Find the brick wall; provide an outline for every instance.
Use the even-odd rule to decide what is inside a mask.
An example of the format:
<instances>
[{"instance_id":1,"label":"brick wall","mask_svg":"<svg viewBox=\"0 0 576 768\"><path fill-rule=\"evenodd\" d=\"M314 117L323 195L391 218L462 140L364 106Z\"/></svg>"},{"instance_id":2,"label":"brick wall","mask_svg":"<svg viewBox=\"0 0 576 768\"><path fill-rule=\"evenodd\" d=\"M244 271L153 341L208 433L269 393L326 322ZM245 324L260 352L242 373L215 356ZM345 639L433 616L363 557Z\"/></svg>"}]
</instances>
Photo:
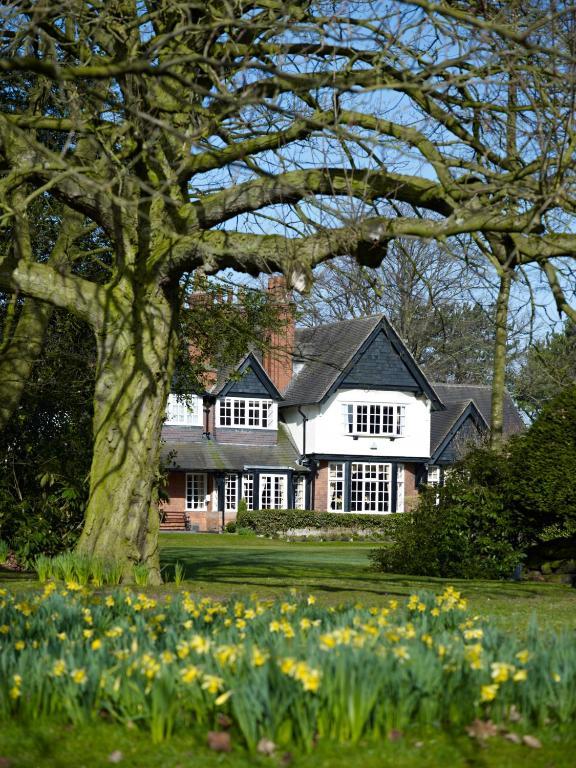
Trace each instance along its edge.
<instances>
[{"instance_id":1,"label":"brick wall","mask_svg":"<svg viewBox=\"0 0 576 768\"><path fill-rule=\"evenodd\" d=\"M416 464L404 464L404 471L405 511L411 510L416 504L418 500L418 491L416 487Z\"/></svg>"},{"instance_id":2,"label":"brick wall","mask_svg":"<svg viewBox=\"0 0 576 768\"><path fill-rule=\"evenodd\" d=\"M320 461L318 467L317 474L315 479L314 490L314 497L312 505L312 508L319 511L328 511L328 462L324 461Z\"/></svg>"},{"instance_id":3,"label":"brick wall","mask_svg":"<svg viewBox=\"0 0 576 768\"><path fill-rule=\"evenodd\" d=\"M199 531L221 531L221 513L213 507L213 493L215 486L215 478L209 474L207 478L207 488L209 495L208 510L201 511L186 510L185 498L186 494L186 472L169 472L167 492L170 500L160 505L162 509L170 519L170 513L177 513L181 514L182 528L184 530L184 515L186 514L192 526L197 526ZM235 519L235 513L227 513L226 522L230 519ZM175 515L171 516L176 519Z\"/></svg>"}]
</instances>

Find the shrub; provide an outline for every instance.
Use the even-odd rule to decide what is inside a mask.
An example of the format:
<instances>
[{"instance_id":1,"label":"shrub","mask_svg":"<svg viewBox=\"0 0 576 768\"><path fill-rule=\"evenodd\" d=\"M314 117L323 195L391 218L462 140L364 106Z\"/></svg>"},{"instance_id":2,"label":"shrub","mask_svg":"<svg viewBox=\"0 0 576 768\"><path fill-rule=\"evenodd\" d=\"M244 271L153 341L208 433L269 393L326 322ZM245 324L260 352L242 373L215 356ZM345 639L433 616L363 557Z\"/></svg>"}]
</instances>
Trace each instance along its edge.
<instances>
[{"instance_id":1,"label":"shrub","mask_svg":"<svg viewBox=\"0 0 576 768\"><path fill-rule=\"evenodd\" d=\"M234 521L230 521L226 523L225 528L225 532L228 533L232 534L236 532L236 522Z\"/></svg>"},{"instance_id":2,"label":"shrub","mask_svg":"<svg viewBox=\"0 0 576 768\"><path fill-rule=\"evenodd\" d=\"M7 542L0 540L0 565L4 564L7 561L9 553L9 547Z\"/></svg>"},{"instance_id":3,"label":"shrub","mask_svg":"<svg viewBox=\"0 0 576 768\"><path fill-rule=\"evenodd\" d=\"M510 480L507 492L507 502L521 517L523 526L536 537L545 529L550 529L558 535L569 535L575 530L576 522L576 384L564 390L546 405L530 428L523 434L510 441L508 461L510 473Z\"/></svg>"},{"instance_id":4,"label":"shrub","mask_svg":"<svg viewBox=\"0 0 576 768\"><path fill-rule=\"evenodd\" d=\"M357 531L368 530L394 536L398 521L401 515L372 515L345 513L322 512L311 510L254 510L252 511L238 512L237 521L238 528L250 528L255 534L270 536L282 535L292 530L310 529L321 530L327 530L343 529L350 535Z\"/></svg>"},{"instance_id":5,"label":"shrub","mask_svg":"<svg viewBox=\"0 0 576 768\"><path fill-rule=\"evenodd\" d=\"M391 572L430 576L469 578L510 578L515 568L522 560L523 543L517 532L517 522L515 516L505 508L503 489L506 482L506 466L501 457L486 450L478 450L458 466L453 469L443 487L423 489L418 506L413 512L399 515L393 545L373 552L372 559L378 569Z\"/></svg>"}]
</instances>

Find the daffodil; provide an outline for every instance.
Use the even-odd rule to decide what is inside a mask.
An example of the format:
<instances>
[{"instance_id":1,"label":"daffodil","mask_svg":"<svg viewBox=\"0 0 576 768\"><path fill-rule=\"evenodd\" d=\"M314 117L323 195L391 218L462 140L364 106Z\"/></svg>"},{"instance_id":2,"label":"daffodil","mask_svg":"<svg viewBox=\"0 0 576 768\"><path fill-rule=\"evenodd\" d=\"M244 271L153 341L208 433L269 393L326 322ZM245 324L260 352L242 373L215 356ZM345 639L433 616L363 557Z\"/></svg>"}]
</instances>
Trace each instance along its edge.
<instances>
[{"instance_id":1,"label":"daffodil","mask_svg":"<svg viewBox=\"0 0 576 768\"><path fill-rule=\"evenodd\" d=\"M181 670L180 675L182 682L186 684L190 684L197 680L200 674L200 669L194 665L190 665L185 667Z\"/></svg>"},{"instance_id":2,"label":"daffodil","mask_svg":"<svg viewBox=\"0 0 576 768\"><path fill-rule=\"evenodd\" d=\"M87 681L87 674L84 668L79 668L75 669L71 672L71 677L74 683L81 685L85 684Z\"/></svg>"},{"instance_id":3,"label":"daffodil","mask_svg":"<svg viewBox=\"0 0 576 768\"><path fill-rule=\"evenodd\" d=\"M481 690L481 702L489 702L495 699L499 689L499 685L495 683L495 684L482 685Z\"/></svg>"}]
</instances>

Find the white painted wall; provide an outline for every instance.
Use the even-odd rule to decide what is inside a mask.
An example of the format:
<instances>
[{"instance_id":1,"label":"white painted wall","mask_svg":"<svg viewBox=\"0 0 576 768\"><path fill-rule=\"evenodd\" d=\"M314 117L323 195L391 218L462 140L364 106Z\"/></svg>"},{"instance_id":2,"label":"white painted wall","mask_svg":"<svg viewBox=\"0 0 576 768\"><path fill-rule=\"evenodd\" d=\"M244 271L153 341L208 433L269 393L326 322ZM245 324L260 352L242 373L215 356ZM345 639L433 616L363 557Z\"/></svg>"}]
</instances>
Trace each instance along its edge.
<instances>
[{"instance_id":1,"label":"white painted wall","mask_svg":"<svg viewBox=\"0 0 576 768\"><path fill-rule=\"evenodd\" d=\"M306 435L306 453L384 457L428 457L430 446L430 402L425 398L401 391L384 392L372 390L339 390L325 404L301 407L309 418ZM356 437L346 434L342 417L342 404L350 402L375 403L402 405L406 406L406 424L404 436L393 438L370 435ZM285 420L299 451L302 452L302 418L295 407L282 410Z\"/></svg>"}]
</instances>

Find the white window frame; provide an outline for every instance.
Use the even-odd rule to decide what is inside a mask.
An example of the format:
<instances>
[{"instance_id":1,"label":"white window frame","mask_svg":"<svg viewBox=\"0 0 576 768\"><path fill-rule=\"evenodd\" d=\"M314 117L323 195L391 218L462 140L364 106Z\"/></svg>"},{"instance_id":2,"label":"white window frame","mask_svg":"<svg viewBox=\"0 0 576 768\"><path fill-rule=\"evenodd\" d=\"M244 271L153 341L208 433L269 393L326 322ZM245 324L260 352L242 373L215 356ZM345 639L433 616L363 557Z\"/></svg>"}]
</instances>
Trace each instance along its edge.
<instances>
[{"instance_id":1,"label":"white window frame","mask_svg":"<svg viewBox=\"0 0 576 768\"><path fill-rule=\"evenodd\" d=\"M207 477L207 473L186 473L186 490L185 506L187 511L207 511L209 499Z\"/></svg>"},{"instance_id":2,"label":"white window frame","mask_svg":"<svg viewBox=\"0 0 576 768\"><path fill-rule=\"evenodd\" d=\"M330 462L328 466L328 511L343 512L344 508L345 470L345 463L338 462Z\"/></svg>"},{"instance_id":3,"label":"white window frame","mask_svg":"<svg viewBox=\"0 0 576 768\"><path fill-rule=\"evenodd\" d=\"M175 394L170 394L168 397L165 420L165 425L172 426L203 426L203 399L199 395L193 394L180 396Z\"/></svg>"},{"instance_id":4,"label":"white window frame","mask_svg":"<svg viewBox=\"0 0 576 768\"><path fill-rule=\"evenodd\" d=\"M402 462L397 465L396 499L396 512L404 512L405 508L405 466Z\"/></svg>"},{"instance_id":5,"label":"white window frame","mask_svg":"<svg viewBox=\"0 0 576 768\"><path fill-rule=\"evenodd\" d=\"M343 428L346 434L361 437L385 437L394 438L406 436L406 405L390 403L352 402L342 403Z\"/></svg>"},{"instance_id":6,"label":"white window frame","mask_svg":"<svg viewBox=\"0 0 576 768\"><path fill-rule=\"evenodd\" d=\"M353 462L350 466L351 475L350 482L350 512L364 514L389 514L392 510L392 465L388 463L364 462Z\"/></svg>"},{"instance_id":7,"label":"white window frame","mask_svg":"<svg viewBox=\"0 0 576 768\"><path fill-rule=\"evenodd\" d=\"M287 476L284 474L266 474L259 475L259 509L287 509ZM265 496L269 496L270 502L265 502ZM271 486L266 486L269 481Z\"/></svg>"},{"instance_id":8,"label":"white window frame","mask_svg":"<svg viewBox=\"0 0 576 768\"><path fill-rule=\"evenodd\" d=\"M427 472L427 484L430 486L439 486L441 481L441 467L438 465L428 465Z\"/></svg>"},{"instance_id":9,"label":"white window frame","mask_svg":"<svg viewBox=\"0 0 576 768\"><path fill-rule=\"evenodd\" d=\"M306 477L302 474L295 475L294 484L294 508L298 510L306 510Z\"/></svg>"},{"instance_id":10,"label":"white window frame","mask_svg":"<svg viewBox=\"0 0 576 768\"><path fill-rule=\"evenodd\" d=\"M242 481L241 485L242 491L242 499L244 499L246 503L246 507L249 511L254 509L254 473L247 473L242 475Z\"/></svg>"},{"instance_id":11,"label":"white window frame","mask_svg":"<svg viewBox=\"0 0 576 768\"><path fill-rule=\"evenodd\" d=\"M224 482L224 510L227 512L237 512L238 508L238 476L235 474L226 474Z\"/></svg>"},{"instance_id":12,"label":"white window frame","mask_svg":"<svg viewBox=\"0 0 576 768\"><path fill-rule=\"evenodd\" d=\"M218 400L217 415L217 427L224 427L248 429L277 429L277 405L273 400L260 398L226 397Z\"/></svg>"}]
</instances>

